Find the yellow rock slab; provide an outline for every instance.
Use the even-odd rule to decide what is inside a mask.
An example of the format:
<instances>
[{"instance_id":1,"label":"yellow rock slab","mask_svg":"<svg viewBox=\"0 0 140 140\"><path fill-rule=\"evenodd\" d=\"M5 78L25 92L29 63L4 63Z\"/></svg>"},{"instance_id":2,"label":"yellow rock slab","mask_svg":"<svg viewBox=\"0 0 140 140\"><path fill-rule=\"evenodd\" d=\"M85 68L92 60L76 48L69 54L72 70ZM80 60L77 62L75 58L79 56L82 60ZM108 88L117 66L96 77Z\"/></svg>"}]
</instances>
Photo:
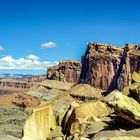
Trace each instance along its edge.
<instances>
[{"instance_id":1,"label":"yellow rock slab","mask_svg":"<svg viewBox=\"0 0 140 140\"><path fill-rule=\"evenodd\" d=\"M32 114L27 120L24 126L24 136L22 140L47 140L45 139L49 136L50 132L51 127L53 130L56 126L56 122L52 106L51 104L43 104L33 109L33 113Z\"/></svg>"}]
</instances>

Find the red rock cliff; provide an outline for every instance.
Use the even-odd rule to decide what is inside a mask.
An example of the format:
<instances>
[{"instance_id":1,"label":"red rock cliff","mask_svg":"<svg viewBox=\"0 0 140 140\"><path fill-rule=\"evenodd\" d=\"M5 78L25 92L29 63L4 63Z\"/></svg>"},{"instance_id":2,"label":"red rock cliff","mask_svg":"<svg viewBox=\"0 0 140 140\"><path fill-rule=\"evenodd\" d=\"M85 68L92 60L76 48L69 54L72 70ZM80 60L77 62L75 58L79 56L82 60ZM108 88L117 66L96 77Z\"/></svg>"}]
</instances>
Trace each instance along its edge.
<instances>
[{"instance_id":1,"label":"red rock cliff","mask_svg":"<svg viewBox=\"0 0 140 140\"><path fill-rule=\"evenodd\" d=\"M92 42L88 44L88 47L86 52L82 59L82 71L81 73L80 82L84 83L88 83L95 87L98 87L105 90L111 91L115 89L117 89L122 90L123 88L131 83L131 76L134 70L135 71L139 71L140 69L140 47L135 45L128 45L128 44L123 48L118 48L115 46L104 44L92 43Z\"/></svg>"},{"instance_id":2,"label":"red rock cliff","mask_svg":"<svg viewBox=\"0 0 140 140\"><path fill-rule=\"evenodd\" d=\"M80 80L79 79L81 72L81 68L82 66L80 62L76 61L72 61L68 60L69 61L65 61L59 62L59 64L57 66L49 67L48 70L47 78L50 79L62 81L73 82L71 83L76 83Z\"/></svg>"}]
</instances>

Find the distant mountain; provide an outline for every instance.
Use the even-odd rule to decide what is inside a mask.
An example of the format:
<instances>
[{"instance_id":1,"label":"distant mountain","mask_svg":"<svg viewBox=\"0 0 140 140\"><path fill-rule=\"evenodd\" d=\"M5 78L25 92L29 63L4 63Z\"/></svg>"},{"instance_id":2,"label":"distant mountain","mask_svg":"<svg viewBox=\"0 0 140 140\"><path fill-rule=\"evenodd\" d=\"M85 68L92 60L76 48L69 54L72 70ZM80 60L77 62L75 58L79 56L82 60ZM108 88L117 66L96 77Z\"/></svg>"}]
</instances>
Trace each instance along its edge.
<instances>
[{"instance_id":1,"label":"distant mountain","mask_svg":"<svg viewBox=\"0 0 140 140\"><path fill-rule=\"evenodd\" d=\"M6 73L2 73L1 75L0 73L0 78L28 78L32 76L33 75L29 75L19 74L14 74Z\"/></svg>"}]
</instances>

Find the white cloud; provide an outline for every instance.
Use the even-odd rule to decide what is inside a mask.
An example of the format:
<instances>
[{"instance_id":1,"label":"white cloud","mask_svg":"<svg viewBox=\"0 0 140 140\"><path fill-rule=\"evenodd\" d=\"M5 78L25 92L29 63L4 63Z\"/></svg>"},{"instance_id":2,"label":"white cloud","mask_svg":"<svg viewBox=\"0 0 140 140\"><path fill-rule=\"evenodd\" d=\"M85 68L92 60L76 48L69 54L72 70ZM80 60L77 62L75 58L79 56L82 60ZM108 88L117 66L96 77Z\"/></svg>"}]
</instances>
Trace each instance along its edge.
<instances>
[{"instance_id":1,"label":"white cloud","mask_svg":"<svg viewBox=\"0 0 140 140\"><path fill-rule=\"evenodd\" d=\"M41 44L41 48L43 49L44 48L52 48L56 46L56 43L51 41L49 42L48 42Z\"/></svg>"},{"instance_id":2,"label":"white cloud","mask_svg":"<svg viewBox=\"0 0 140 140\"><path fill-rule=\"evenodd\" d=\"M4 51L4 49L1 45L0 47L0 51Z\"/></svg>"},{"instance_id":3,"label":"white cloud","mask_svg":"<svg viewBox=\"0 0 140 140\"><path fill-rule=\"evenodd\" d=\"M46 70L47 68L48 67L53 65L57 65L59 63L56 61L52 62L48 61L39 61L39 57L32 54L33 55L30 55L25 58L14 59L12 56L7 56L0 58L0 69L31 69L42 70Z\"/></svg>"},{"instance_id":4,"label":"white cloud","mask_svg":"<svg viewBox=\"0 0 140 140\"><path fill-rule=\"evenodd\" d=\"M38 60L40 58L38 56L31 54L27 56L27 59L32 60Z\"/></svg>"}]
</instances>

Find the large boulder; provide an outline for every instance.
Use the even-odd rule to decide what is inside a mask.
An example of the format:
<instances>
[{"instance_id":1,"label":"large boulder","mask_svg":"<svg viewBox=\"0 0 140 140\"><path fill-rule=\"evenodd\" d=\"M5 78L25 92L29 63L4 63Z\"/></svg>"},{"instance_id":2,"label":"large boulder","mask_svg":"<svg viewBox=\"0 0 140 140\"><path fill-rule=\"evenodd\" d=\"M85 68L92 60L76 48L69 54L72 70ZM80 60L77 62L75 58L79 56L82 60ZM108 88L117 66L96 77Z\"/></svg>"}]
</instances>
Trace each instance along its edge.
<instances>
[{"instance_id":1,"label":"large boulder","mask_svg":"<svg viewBox=\"0 0 140 140\"><path fill-rule=\"evenodd\" d=\"M97 100L102 97L102 94L100 94L104 91L103 90L96 88L95 88L88 84L78 84L74 86L69 90L66 92L69 94L73 97L77 99L84 100L84 101L87 100Z\"/></svg>"},{"instance_id":2,"label":"large boulder","mask_svg":"<svg viewBox=\"0 0 140 140\"><path fill-rule=\"evenodd\" d=\"M72 135L76 133L78 133L80 135L84 134L86 131L86 126L92 124L94 122L100 121L102 117L109 115L110 111L106 104L105 104L100 101L96 101L98 102L94 102L84 103L74 108L75 109L71 112L68 111L66 117L69 116L71 116L67 119L66 120L64 125L63 123L64 132L68 135Z\"/></svg>"},{"instance_id":3,"label":"large boulder","mask_svg":"<svg viewBox=\"0 0 140 140\"><path fill-rule=\"evenodd\" d=\"M140 72L138 73L134 71L132 75L132 81L135 82L140 82Z\"/></svg>"},{"instance_id":4,"label":"large boulder","mask_svg":"<svg viewBox=\"0 0 140 140\"><path fill-rule=\"evenodd\" d=\"M46 104L41 104L41 105L33 109L33 111L32 115L28 118L24 126L24 135L23 140L46 140L46 139L49 135L51 130L52 128L52 130L56 128L56 122L55 117L52 106L51 104L48 104L44 103Z\"/></svg>"},{"instance_id":5,"label":"large boulder","mask_svg":"<svg viewBox=\"0 0 140 140\"><path fill-rule=\"evenodd\" d=\"M44 80L43 82L37 83L31 88L30 89L27 93L28 94L32 96L38 97L41 100L50 100L57 96L60 93L62 93L70 89L74 84L70 83L64 82L53 80Z\"/></svg>"},{"instance_id":6,"label":"large boulder","mask_svg":"<svg viewBox=\"0 0 140 140\"><path fill-rule=\"evenodd\" d=\"M132 98L128 97L122 93L118 91L114 91L111 93L105 98L105 101L112 106L113 106L113 107L121 117L128 121L137 125L140 125L140 105L137 101Z\"/></svg>"},{"instance_id":7,"label":"large boulder","mask_svg":"<svg viewBox=\"0 0 140 140\"><path fill-rule=\"evenodd\" d=\"M140 83L136 83L132 84L129 88L129 95L127 95L133 98L140 103Z\"/></svg>"},{"instance_id":8,"label":"large boulder","mask_svg":"<svg viewBox=\"0 0 140 140\"><path fill-rule=\"evenodd\" d=\"M128 86L123 89L123 93L124 95L128 95L128 96L133 98L140 103L140 83L134 83Z\"/></svg>"}]
</instances>

